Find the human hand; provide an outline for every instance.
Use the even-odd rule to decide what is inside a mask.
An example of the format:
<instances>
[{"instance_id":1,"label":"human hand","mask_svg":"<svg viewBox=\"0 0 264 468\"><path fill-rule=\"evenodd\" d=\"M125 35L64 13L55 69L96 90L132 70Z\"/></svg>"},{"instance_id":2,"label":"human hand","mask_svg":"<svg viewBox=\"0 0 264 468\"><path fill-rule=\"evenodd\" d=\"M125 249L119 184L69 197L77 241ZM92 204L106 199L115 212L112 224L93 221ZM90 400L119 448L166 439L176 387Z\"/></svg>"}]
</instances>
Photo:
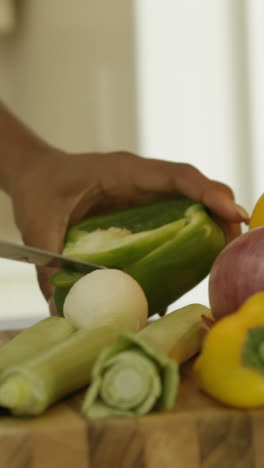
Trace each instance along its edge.
<instances>
[{"instance_id":1,"label":"human hand","mask_svg":"<svg viewBox=\"0 0 264 468\"><path fill-rule=\"evenodd\" d=\"M12 195L15 218L22 235L25 244L56 252L62 251L66 231L69 225L76 223L86 216L98 214L153 201L158 199L182 194L203 203L209 208L223 228L229 241L240 233L240 225L241 221L248 222L248 216L244 209L236 205L232 191L229 187L221 183L208 179L192 165L143 158L126 152L79 154L67 154L47 148L43 148L42 153L37 155L27 172L21 178ZM50 269L41 267L37 269L40 286L43 293L48 300L52 294L52 287L48 280Z\"/></svg>"}]
</instances>

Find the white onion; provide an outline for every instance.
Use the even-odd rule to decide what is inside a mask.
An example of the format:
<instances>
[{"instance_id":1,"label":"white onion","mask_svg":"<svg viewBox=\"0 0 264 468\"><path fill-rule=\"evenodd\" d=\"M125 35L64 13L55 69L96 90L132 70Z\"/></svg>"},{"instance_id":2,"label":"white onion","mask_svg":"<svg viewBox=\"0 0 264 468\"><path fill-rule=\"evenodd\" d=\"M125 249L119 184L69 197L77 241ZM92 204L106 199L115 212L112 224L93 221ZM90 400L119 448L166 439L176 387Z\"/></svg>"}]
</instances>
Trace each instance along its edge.
<instances>
[{"instance_id":1,"label":"white onion","mask_svg":"<svg viewBox=\"0 0 264 468\"><path fill-rule=\"evenodd\" d=\"M66 297L63 310L65 318L71 321L75 327L80 328L102 329L107 325L111 325L121 332L130 331L135 332L141 329L145 326L148 315L148 304L144 293L140 285L129 275L117 269L105 269L101 270L96 270L80 278L73 286Z\"/></svg>"}]
</instances>

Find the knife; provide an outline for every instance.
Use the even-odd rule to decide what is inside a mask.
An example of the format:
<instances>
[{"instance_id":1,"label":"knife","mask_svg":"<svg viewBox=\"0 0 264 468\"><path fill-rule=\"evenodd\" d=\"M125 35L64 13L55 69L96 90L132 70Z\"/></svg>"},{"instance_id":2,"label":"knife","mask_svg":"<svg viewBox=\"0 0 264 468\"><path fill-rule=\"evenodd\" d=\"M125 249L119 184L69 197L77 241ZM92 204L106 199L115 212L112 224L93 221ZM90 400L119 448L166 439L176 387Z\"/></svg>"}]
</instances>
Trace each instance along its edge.
<instances>
[{"instance_id":1,"label":"knife","mask_svg":"<svg viewBox=\"0 0 264 468\"><path fill-rule=\"evenodd\" d=\"M87 273L91 272L97 269L103 269L107 267L95 264L84 261L79 260L70 258L65 256L48 251L36 248L13 243L6 241L0 240L0 257L12 260L24 262L34 264L39 266L43 266L59 268L66 267L70 268L76 271Z\"/></svg>"}]
</instances>

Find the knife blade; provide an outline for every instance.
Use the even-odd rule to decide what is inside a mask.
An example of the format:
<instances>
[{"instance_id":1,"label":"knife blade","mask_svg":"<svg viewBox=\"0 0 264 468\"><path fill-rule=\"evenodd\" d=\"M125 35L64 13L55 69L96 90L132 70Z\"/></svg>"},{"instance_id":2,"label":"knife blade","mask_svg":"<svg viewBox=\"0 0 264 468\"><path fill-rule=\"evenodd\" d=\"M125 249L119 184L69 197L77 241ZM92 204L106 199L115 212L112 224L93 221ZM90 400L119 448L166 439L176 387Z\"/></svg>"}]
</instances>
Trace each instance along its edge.
<instances>
[{"instance_id":1,"label":"knife blade","mask_svg":"<svg viewBox=\"0 0 264 468\"><path fill-rule=\"evenodd\" d=\"M8 259L32 264L40 266L45 266L59 268L65 267L70 268L76 271L88 273L93 271L97 269L103 269L107 267L95 264L84 261L79 260L70 258L63 255L58 254L48 251L33 247L26 246L14 243L7 241L0 240L0 257Z\"/></svg>"}]
</instances>

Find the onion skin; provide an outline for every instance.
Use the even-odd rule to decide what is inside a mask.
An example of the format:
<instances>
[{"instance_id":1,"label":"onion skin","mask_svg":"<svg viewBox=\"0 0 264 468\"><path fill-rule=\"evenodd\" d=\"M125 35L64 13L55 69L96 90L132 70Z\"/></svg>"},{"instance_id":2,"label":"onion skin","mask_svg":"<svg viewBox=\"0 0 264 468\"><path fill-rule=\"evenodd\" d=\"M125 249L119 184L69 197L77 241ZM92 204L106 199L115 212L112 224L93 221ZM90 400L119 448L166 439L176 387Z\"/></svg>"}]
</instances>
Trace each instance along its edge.
<instances>
[{"instance_id":1,"label":"onion skin","mask_svg":"<svg viewBox=\"0 0 264 468\"><path fill-rule=\"evenodd\" d=\"M216 259L212 266L209 279L209 297L210 305L214 317L217 321L224 316L235 312L242 304L249 297L257 292L264 291L264 227L259 227L243 234L236 238L223 249Z\"/></svg>"}]
</instances>

